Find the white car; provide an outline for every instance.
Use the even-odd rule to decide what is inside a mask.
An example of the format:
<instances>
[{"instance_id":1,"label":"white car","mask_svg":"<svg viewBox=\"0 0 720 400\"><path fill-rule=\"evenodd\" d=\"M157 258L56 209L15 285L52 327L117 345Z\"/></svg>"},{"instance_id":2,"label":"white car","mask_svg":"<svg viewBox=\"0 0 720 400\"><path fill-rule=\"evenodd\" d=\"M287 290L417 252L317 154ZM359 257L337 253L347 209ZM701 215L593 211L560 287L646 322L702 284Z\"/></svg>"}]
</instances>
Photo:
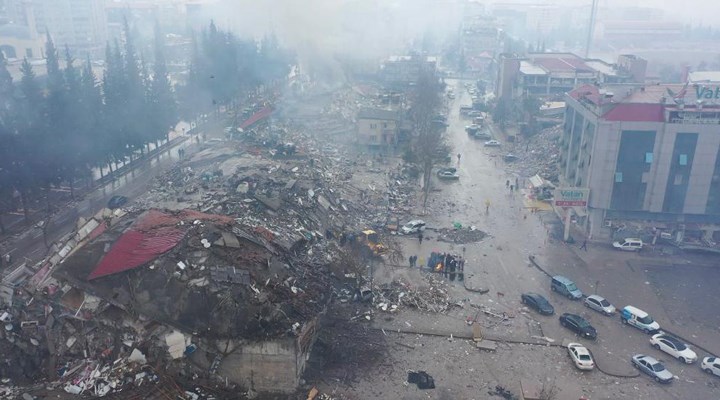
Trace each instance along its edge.
<instances>
[{"instance_id":1,"label":"white car","mask_svg":"<svg viewBox=\"0 0 720 400\"><path fill-rule=\"evenodd\" d=\"M705 372L712 375L720 376L720 358L712 357L705 357L702 361L701 365L701 369Z\"/></svg>"},{"instance_id":2,"label":"white car","mask_svg":"<svg viewBox=\"0 0 720 400\"><path fill-rule=\"evenodd\" d=\"M501 146L501 143L499 141L495 140L489 140L484 143L484 146L489 147L497 147Z\"/></svg>"},{"instance_id":3,"label":"white car","mask_svg":"<svg viewBox=\"0 0 720 400\"><path fill-rule=\"evenodd\" d=\"M651 337L650 342L652 346L669 354L681 361L688 364L694 363L697 359L697 354L684 343L678 339L666 333L658 333Z\"/></svg>"},{"instance_id":4,"label":"white car","mask_svg":"<svg viewBox=\"0 0 720 400\"><path fill-rule=\"evenodd\" d=\"M583 370L592 370L594 367L594 362L590 353L588 349L582 345L578 343L569 343L567 346L569 354L574 363L578 369Z\"/></svg>"},{"instance_id":5,"label":"white car","mask_svg":"<svg viewBox=\"0 0 720 400\"><path fill-rule=\"evenodd\" d=\"M401 232L406 235L414 233L417 233L422 231L425 230L426 223L424 221L420 220L412 220L406 224L401 228Z\"/></svg>"},{"instance_id":6,"label":"white car","mask_svg":"<svg viewBox=\"0 0 720 400\"><path fill-rule=\"evenodd\" d=\"M616 308L604 298L598 295L590 295L584 300L584 305L589 308L604 314L608 316L612 316L616 312Z\"/></svg>"}]
</instances>

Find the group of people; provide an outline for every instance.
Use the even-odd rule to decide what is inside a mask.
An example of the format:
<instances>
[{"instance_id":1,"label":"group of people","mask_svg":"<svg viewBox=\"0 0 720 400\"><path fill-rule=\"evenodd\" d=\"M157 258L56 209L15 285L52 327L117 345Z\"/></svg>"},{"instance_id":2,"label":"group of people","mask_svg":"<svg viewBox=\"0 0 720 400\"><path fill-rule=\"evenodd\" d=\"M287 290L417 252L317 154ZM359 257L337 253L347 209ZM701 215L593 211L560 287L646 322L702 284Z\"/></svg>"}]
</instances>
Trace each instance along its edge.
<instances>
[{"instance_id":1,"label":"group of people","mask_svg":"<svg viewBox=\"0 0 720 400\"><path fill-rule=\"evenodd\" d=\"M461 256L448 253L432 252L426 263L425 264L423 257L419 259L417 255L413 255L409 257L409 263L410 267L426 268L433 272L442 273L444 277L448 278L452 281L458 280L460 281L464 280L464 271L465 259Z\"/></svg>"}]
</instances>

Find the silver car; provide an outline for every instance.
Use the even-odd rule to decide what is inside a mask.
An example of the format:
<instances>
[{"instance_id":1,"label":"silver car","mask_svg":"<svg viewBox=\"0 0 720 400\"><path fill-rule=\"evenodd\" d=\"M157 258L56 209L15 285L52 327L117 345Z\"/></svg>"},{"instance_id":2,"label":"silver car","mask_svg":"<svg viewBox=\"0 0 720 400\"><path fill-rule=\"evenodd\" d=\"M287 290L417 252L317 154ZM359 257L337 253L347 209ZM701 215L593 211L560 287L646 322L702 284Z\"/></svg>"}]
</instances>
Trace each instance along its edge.
<instances>
[{"instance_id":1,"label":"silver car","mask_svg":"<svg viewBox=\"0 0 720 400\"><path fill-rule=\"evenodd\" d=\"M589 308L609 316L611 316L616 312L616 308L604 298L598 295L590 295L584 300L584 305Z\"/></svg>"},{"instance_id":2,"label":"silver car","mask_svg":"<svg viewBox=\"0 0 720 400\"><path fill-rule=\"evenodd\" d=\"M666 369L664 365L654 358L646 355L639 354L632 357L632 364L641 371L652 377L659 383L669 383L674 379L674 375Z\"/></svg>"}]
</instances>

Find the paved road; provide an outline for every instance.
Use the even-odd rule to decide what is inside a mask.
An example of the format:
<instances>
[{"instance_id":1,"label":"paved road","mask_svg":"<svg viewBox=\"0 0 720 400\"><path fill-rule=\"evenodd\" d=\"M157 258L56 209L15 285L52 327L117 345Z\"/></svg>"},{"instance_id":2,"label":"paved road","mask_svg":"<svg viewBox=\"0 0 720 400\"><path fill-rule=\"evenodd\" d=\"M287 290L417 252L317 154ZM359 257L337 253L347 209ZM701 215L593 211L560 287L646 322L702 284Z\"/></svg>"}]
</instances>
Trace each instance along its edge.
<instances>
[{"instance_id":1,"label":"paved road","mask_svg":"<svg viewBox=\"0 0 720 400\"><path fill-rule=\"evenodd\" d=\"M619 391L633 398L643 398L648 393L658 399L720 398L720 380L706 375L695 365L687 366L650 347L648 336L637 330L621 325L618 317L606 317L583 307L581 303L551 293L548 277L535 268L528 267L528 256L532 254L552 273L565 275L575 280L580 288L588 294L597 291L619 306L632 304L645 309L659 321L677 330L688 331L670 321L692 322L690 318L683 318L682 313L693 312L674 301L673 307L667 307L668 299L677 298L676 281L684 277L680 274L647 272L643 262L647 257L614 252L607 247L592 245L590 251L578 254L578 249L548 239L548 223L558 223L551 214L533 214L523 208L522 194L506 189L506 180L515 181L512 164L505 164L500 157L509 149L484 147L483 142L470 138L463 129L470 121L459 116L459 105L470 103L469 96L460 83L450 80L458 96L450 109L448 137L453 148L462 155L459 165L460 182L435 182L443 191L431 202L429 215L425 217L429 226L451 226L451 222L460 222L465 226L474 225L491 234L492 238L480 244L464 246L467 260L466 270L469 286L483 286L489 289L488 296L519 309L519 294L529 291L541 293L555 305L557 315L550 317L533 316L541 325L543 333L559 342L564 340L577 341L575 336L560 326L557 319L560 313L569 312L583 315L598 329L599 339L594 343L587 343L600 362L617 372L631 372L630 357L638 353L649 354L664 361L670 371L680 378L670 386L657 385L644 376L625 381L621 389L612 389L615 396ZM427 240L421 247L411 243L412 250L425 254L443 244ZM701 312L713 321L717 320L714 304L697 310L696 319L702 319ZM602 387L592 375L580 375L576 377L580 385ZM691 334L701 342L713 333L693 329ZM517 374L530 377L537 372L521 369ZM702 275L696 273L692 285L698 285ZM491 203L489 213L485 213L486 199ZM627 393L640 385L644 390ZM459 253L462 246L454 246L453 250ZM563 368L572 368L569 362Z\"/></svg>"}]
</instances>

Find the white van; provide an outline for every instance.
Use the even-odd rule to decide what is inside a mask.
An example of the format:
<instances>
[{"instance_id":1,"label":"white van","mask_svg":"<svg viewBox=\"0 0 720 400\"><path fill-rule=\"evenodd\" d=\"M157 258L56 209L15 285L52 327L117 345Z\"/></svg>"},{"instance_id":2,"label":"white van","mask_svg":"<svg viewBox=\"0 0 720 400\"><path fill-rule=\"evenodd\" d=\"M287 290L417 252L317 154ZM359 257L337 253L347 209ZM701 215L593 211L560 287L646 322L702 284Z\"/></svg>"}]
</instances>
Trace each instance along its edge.
<instances>
[{"instance_id":1,"label":"white van","mask_svg":"<svg viewBox=\"0 0 720 400\"><path fill-rule=\"evenodd\" d=\"M642 249L643 243L641 239L635 238L625 238L624 240L618 241L613 242L613 247L618 250L629 251L638 251Z\"/></svg>"},{"instance_id":2,"label":"white van","mask_svg":"<svg viewBox=\"0 0 720 400\"><path fill-rule=\"evenodd\" d=\"M622 323L631 325L649 334L657 333L660 329L659 324L650 317L649 314L633 306L628 305L621 310L620 317Z\"/></svg>"}]
</instances>

